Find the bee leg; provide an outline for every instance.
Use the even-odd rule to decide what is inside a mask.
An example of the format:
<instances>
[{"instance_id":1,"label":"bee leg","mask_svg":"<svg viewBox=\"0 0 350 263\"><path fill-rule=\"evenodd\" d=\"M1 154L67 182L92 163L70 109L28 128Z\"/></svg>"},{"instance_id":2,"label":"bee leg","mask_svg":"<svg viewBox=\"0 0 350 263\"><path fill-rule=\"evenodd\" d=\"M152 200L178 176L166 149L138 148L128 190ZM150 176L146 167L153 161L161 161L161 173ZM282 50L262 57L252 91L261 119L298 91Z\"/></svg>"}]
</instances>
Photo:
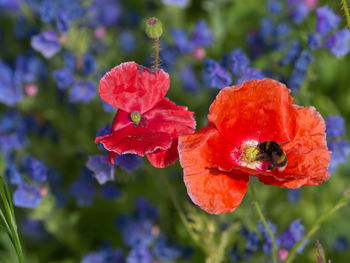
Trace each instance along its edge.
<instances>
[{"instance_id":1,"label":"bee leg","mask_svg":"<svg viewBox=\"0 0 350 263\"><path fill-rule=\"evenodd\" d=\"M273 170L275 166L271 163L270 165L269 163L268 170Z\"/></svg>"},{"instance_id":2,"label":"bee leg","mask_svg":"<svg viewBox=\"0 0 350 263\"><path fill-rule=\"evenodd\" d=\"M256 162L257 161L265 159L265 154L263 153L261 153L259 154L255 157Z\"/></svg>"}]
</instances>

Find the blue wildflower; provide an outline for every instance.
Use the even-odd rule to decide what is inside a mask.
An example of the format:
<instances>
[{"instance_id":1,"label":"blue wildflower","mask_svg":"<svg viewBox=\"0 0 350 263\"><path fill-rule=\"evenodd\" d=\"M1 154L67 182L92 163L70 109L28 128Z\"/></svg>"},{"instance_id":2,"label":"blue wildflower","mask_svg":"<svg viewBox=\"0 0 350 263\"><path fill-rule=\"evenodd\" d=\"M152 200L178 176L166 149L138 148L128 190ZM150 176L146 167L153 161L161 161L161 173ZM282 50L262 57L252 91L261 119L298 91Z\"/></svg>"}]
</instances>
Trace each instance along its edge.
<instances>
[{"instance_id":1,"label":"blue wildflower","mask_svg":"<svg viewBox=\"0 0 350 263\"><path fill-rule=\"evenodd\" d=\"M204 63L205 67L205 77L208 83L211 87L221 89L225 87L231 85L232 81L231 77L228 72L215 61L212 59L206 59Z\"/></svg>"},{"instance_id":2,"label":"blue wildflower","mask_svg":"<svg viewBox=\"0 0 350 263\"><path fill-rule=\"evenodd\" d=\"M306 71L306 70L311 63L313 62L313 57L310 52L306 51L308 50L303 50L299 56L296 60L294 64L294 65L297 70Z\"/></svg>"},{"instance_id":3,"label":"blue wildflower","mask_svg":"<svg viewBox=\"0 0 350 263\"><path fill-rule=\"evenodd\" d=\"M299 189L290 189L286 188L287 198L287 199L290 203L294 203L295 204L300 202L301 196L301 190Z\"/></svg>"},{"instance_id":4,"label":"blue wildflower","mask_svg":"<svg viewBox=\"0 0 350 263\"><path fill-rule=\"evenodd\" d=\"M185 54L192 52L194 48L194 43L189 40L188 35L186 31L181 29L172 29L170 32L171 35L174 41L176 47L179 52Z\"/></svg>"},{"instance_id":5,"label":"blue wildflower","mask_svg":"<svg viewBox=\"0 0 350 263\"><path fill-rule=\"evenodd\" d=\"M177 6L181 8L185 8L187 5L189 1L190 0L162 0L163 4L170 5L172 5Z\"/></svg>"},{"instance_id":6,"label":"blue wildflower","mask_svg":"<svg viewBox=\"0 0 350 263\"><path fill-rule=\"evenodd\" d=\"M40 17L42 22L46 23L50 23L54 18L56 14L56 8L55 1L49 0L42 0L39 6L39 11Z\"/></svg>"},{"instance_id":7,"label":"blue wildflower","mask_svg":"<svg viewBox=\"0 0 350 263\"><path fill-rule=\"evenodd\" d=\"M299 25L304 21L307 16L309 12L309 10L307 6L302 2L299 2L293 6L291 11L290 12L290 17L295 24Z\"/></svg>"},{"instance_id":8,"label":"blue wildflower","mask_svg":"<svg viewBox=\"0 0 350 263\"><path fill-rule=\"evenodd\" d=\"M261 233L265 242L263 245L263 250L265 254L271 254L272 252L272 241L262 221L259 221L258 225L258 229ZM267 223L273 235L277 234L276 233L276 226L271 221L267 221ZM277 237L275 237L276 244L277 246L279 245L279 241Z\"/></svg>"},{"instance_id":9,"label":"blue wildflower","mask_svg":"<svg viewBox=\"0 0 350 263\"><path fill-rule=\"evenodd\" d=\"M345 135L345 122L343 118L339 115L336 115L332 116L328 116L326 120L326 130L327 138L341 137Z\"/></svg>"},{"instance_id":10,"label":"blue wildflower","mask_svg":"<svg viewBox=\"0 0 350 263\"><path fill-rule=\"evenodd\" d=\"M295 244L296 243L303 239L305 234L305 227L300 223L301 219L297 219L292 222L287 230L281 234L280 239L279 237L280 242L280 246L285 247L283 248L291 249Z\"/></svg>"},{"instance_id":11,"label":"blue wildflower","mask_svg":"<svg viewBox=\"0 0 350 263\"><path fill-rule=\"evenodd\" d=\"M118 155L115 159L115 164L128 173L130 173L136 170L143 162L141 158L138 155L134 154L120 154L122 155Z\"/></svg>"},{"instance_id":12,"label":"blue wildflower","mask_svg":"<svg viewBox=\"0 0 350 263\"><path fill-rule=\"evenodd\" d=\"M72 195L76 198L77 204L78 206L82 207L86 206L90 206L93 202L95 195L96 190L94 182L90 171L86 170L83 170L81 175L73 182L70 188L70 191Z\"/></svg>"},{"instance_id":13,"label":"blue wildflower","mask_svg":"<svg viewBox=\"0 0 350 263\"><path fill-rule=\"evenodd\" d=\"M152 222L156 220L158 216L158 210L156 206L150 205L148 201L145 199L141 197L139 197L135 199L135 202L137 207L135 215L139 220L143 220L150 221Z\"/></svg>"},{"instance_id":14,"label":"blue wildflower","mask_svg":"<svg viewBox=\"0 0 350 263\"><path fill-rule=\"evenodd\" d=\"M162 262L165 261L173 261L177 259L181 256L181 250L178 246L174 245L170 245L170 246L166 244L164 236L160 236L157 240L153 250L154 254L157 258L159 260Z\"/></svg>"},{"instance_id":15,"label":"blue wildflower","mask_svg":"<svg viewBox=\"0 0 350 263\"><path fill-rule=\"evenodd\" d=\"M64 68L72 72L74 72L76 68L76 60L74 54L70 52L64 52L63 55L63 62Z\"/></svg>"},{"instance_id":16,"label":"blue wildflower","mask_svg":"<svg viewBox=\"0 0 350 263\"><path fill-rule=\"evenodd\" d=\"M338 58L343 56L350 52L350 31L346 28L336 32L330 36L325 40L325 47L329 50Z\"/></svg>"},{"instance_id":17,"label":"blue wildflower","mask_svg":"<svg viewBox=\"0 0 350 263\"><path fill-rule=\"evenodd\" d=\"M139 246L134 248L133 248L126 259L126 263L151 263L153 258L151 253L147 247Z\"/></svg>"},{"instance_id":18,"label":"blue wildflower","mask_svg":"<svg viewBox=\"0 0 350 263\"><path fill-rule=\"evenodd\" d=\"M44 31L37 35L32 37L31 41L31 45L33 49L34 49L41 53L45 58L50 58L52 57L61 50L61 46L58 39L56 32L51 30L46 30L48 31Z\"/></svg>"},{"instance_id":19,"label":"blue wildflower","mask_svg":"<svg viewBox=\"0 0 350 263\"><path fill-rule=\"evenodd\" d=\"M9 184L15 185L19 185L24 183L23 177L22 176L18 170L13 162L8 162L6 166L6 170L5 171L4 176Z\"/></svg>"},{"instance_id":20,"label":"blue wildflower","mask_svg":"<svg viewBox=\"0 0 350 263\"><path fill-rule=\"evenodd\" d=\"M179 78L181 81L183 85L183 87L186 92L193 93L197 93L198 91L198 81L197 81L195 73L193 69L190 65L186 65L179 73Z\"/></svg>"},{"instance_id":21,"label":"blue wildflower","mask_svg":"<svg viewBox=\"0 0 350 263\"><path fill-rule=\"evenodd\" d=\"M83 57L83 73L84 75L88 75L92 73L96 70L97 66L96 61L94 57L91 53L86 53Z\"/></svg>"},{"instance_id":22,"label":"blue wildflower","mask_svg":"<svg viewBox=\"0 0 350 263\"><path fill-rule=\"evenodd\" d=\"M29 53L28 55L24 56L25 55L20 55L16 57L15 70L15 76L19 78L22 82L26 83L30 83L35 81L39 77L44 76L43 72L45 72L45 69L42 60L32 54Z\"/></svg>"},{"instance_id":23,"label":"blue wildflower","mask_svg":"<svg viewBox=\"0 0 350 263\"><path fill-rule=\"evenodd\" d=\"M150 222L146 220L137 220L130 218L125 222L121 230L123 240L126 245L130 247L135 248L133 247L143 246L147 247L153 241L152 226L151 222Z\"/></svg>"},{"instance_id":24,"label":"blue wildflower","mask_svg":"<svg viewBox=\"0 0 350 263\"><path fill-rule=\"evenodd\" d=\"M74 83L74 77L71 71L67 69L56 69L58 70L54 70L52 74L55 82L59 89L65 89Z\"/></svg>"},{"instance_id":25,"label":"blue wildflower","mask_svg":"<svg viewBox=\"0 0 350 263\"><path fill-rule=\"evenodd\" d=\"M297 57L301 50L301 47L298 40L294 39L295 40L291 41L291 46L286 55L282 60L280 63L283 66L291 64Z\"/></svg>"},{"instance_id":26,"label":"blue wildflower","mask_svg":"<svg viewBox=\"0 0 350 263\"><path fill-rule=\"evenodd\" d=\"M311 50L315 50L320 48L322 47L322 43L321 36L315 33L310 33L308 36L308 43L309 47Z\"/></svg>"},{"instance_id":27,"label":"blue wildflower","mask_svg":"<svg viewBox=\"0 0 350 263\"><path fill-rule=\"evenodd\" d=\"M243 73L238 79L236 83L236 85L242 84L243 82L248 81L253 79L257 79L260 80L264 78L264 76L261 71L260 69L251 68L247 68Z\"/></svg>"},{"instance_id":28,"label":"blue wildflower","mask_svg":"<svg viewBox=\"0 0 350 263\"><path fill-rule=\"evenodd\" d=\"M36 182L41 183L45 182L47 180L48 168L41 162L29 156L26 156L23 160L23 165L25 170L30 178Z\"/></svg>"},{"instance_id":29,"label":"blue wildflower","mask_svg":"<svg viewBox=\"0 0 350 263\"><path fill-rule=\"evenodd\" d=\"M109 104L103 100L101 98L103 110L108 113L115 113L116 111L116 107L113 106Z\"/></svg>"},{"instance_id":30,"label":"blue wildflower","mask_svg":"<svg viewBox=\"0 0 350 263\"><path fill-rule=\"evenodd\" d=\"M69 92L71 102L76 103L80 102L81 103L86 104L92 99L96 96L96 90L95 83L92 81L89 81L82 80L75 82L75 83Z\"/></svg>"},{"instance_id":31,"label":"blue wildflower","mask_svg":"<svg viewBox=\"0 0 350 263\"><path fill-rule=\"evenodd\" d=\"M332 246L336 251L345 251L347 250L349 245L348 242L347 238L344 236L340 236L336 238L333 243Z\"/></svg>"},{"instance_id":32,"label":"blue wildflower","mask_svg":"<svg viewBox=\"0 0 350 263\"><path fill-rule=\"evenodd\" d=\"M102 188L102 197L111 200L113 200L120 197L121 195L121 194L120 190L116 187L112 185L104 185Z\"/></svg>"},{"instance_id":33,"label":"blue wildflower","mask_svg":"<svg viewBox=\"0 0 350 263\"><path fill-rule=\"evenodd\" d=\"M117 38L117 42L118 42L123 52L128 53L135 51L136 47L137 47L135 37L132 31L128 30L125 30L119 34Z\"/></svg>"},{"instance_id":34,"label":"blue wildflower","mask_svg":"<svg viewBox=\"0 0 350 263\"><path fill-rule=\"evenodd\" d=\"M162 51L161 53L160 51L160 60L161 62L160 67L163 69L167 72L171 71L175 64L176 64L178 57L178 53L175 48L172 47L164 44L165 43L160 42L160 47Z\"/></svg>"},{"instance_id":35,"label":"blue wildflower","mask_svg":"<svg viewBox=\"0 0 350 263\"><path fill-rule=\"evenodd\" d=\"M287 35L291 32L291 27L288 23L284 23L282 22L277 25L275 29L275 33L276 37L280 37L279 38L283 37Z\"/></svg>"},{"instance_id":36,"label":"blue wildflower","mask_svg":"<svg viewBox=\"0 0 350 263\"><path fill-rule=\"evenodd\" d=\"M213 34L211 30L208 26L205 20L199 20L195 25L195 26L191 39L192 42L195 47L204 47L209 46L212 44L213 40Z\"/></svg>"},{"instance_id":37,"label":"blue wildflower","mask_svg":"<svg viewBox=\"0 0 350 263\"><path fill-rule=\"evenodd\" d=\"M317 8L316 12L317 14L317 20L316 31L322 36L324 36L334 29L337 28L341 20L341 18L333 12L334 11L327 6L329 5L325 5L325 6Z\"/></svg>"},{"instance_id":38,"label":"blue wildflower","mask_svg":"<svg viewBox=\"0 0 350 263\"><path fill-rule=\"evenodd\" d=\"M122 12L122 8L119 1L113 0L93 0L89 8L91 15L91 22L95 25L112 26L118 23Z\"/></svg>"},{"instance_id":39,"label":"blue wildflower","mask_svg":"<svg viewBox=\"0 0 350 263\"><path fill-rule=\"evenodd\" d=\"M106 124L103 128L98 129L96 136L97 137L105 135L109 133L110 133L111 129L111 128L110 124ZM103 151L107 151L104 147L102 143L99 143L98 146L99 150Z\"/></svg>"},{"instance_id":40,"label":"blue wildflower","mask_svg":"<svg viewBox=\"0 0 350 263\"><path fill-rule=\"evenodd\" d=\"M56 17L56 24L57 30L62 34L64 34L68 33L69 29L69 18L67 13L62 11L58 13Z\"/></svg>"},{"instance_id":41,"label":"blue wildflower","mask_svg":"<svg viewBox=\"0 0 350 263\"><path fill-rule=\"evenodd\" d=\"M41 202L42 198L39 190L37 186L33 185L23 184L17 187L13 194L13 204L18 207L29 208L36 208Z\"/></svg>"},{"instance_id":42,"label":"blue wildflower","mask_svg":"<svg viewBox=\"0 0 350 263\"><path fill-rule=\"evenodd\" d=\"M330 173L334 172L338 167L340 164L345 163L350 152L350 147L349 143L345 140L333 140L335 141L328 142L327 147L328 145L328 149L332 152L330 164L328 169Z\"/></svg>"},{"instance_id":43,"label":"blue wildflower","mask_svg":"<svg viewBox=\"0 0 350 263\"><path fill-rule=\"evenodd\" d=\"M22 86L17 82L15 82L14 75L12 69L0 60L0 85L1 89L0 96L0 102L8 106L13 106L15 105L23 99L23 95Z\"/></svg>"},{"instance_id":44,"label":"blue wildflower","mask_svg":"<svg viewBox=\"0 0 350 263\"><path fill-rule=\"evenodd\" d=\"M294 92L298 92L306 76L306 72L307 71L303 70L294 69L289 79L288 80L288 87Z\"/></svg>"},{"instance_id":45,"label":"blue wildflower","mask_svg":"<svg viewBox=\"0 0 350 263\"><path fill-rule=\"evenodd\" d=\"M227 66L231 71L233 75L240 75L249 67L250 63L249 59L248 58L240 48L232 51L228 54L227 61Z\"/></svg>"},{"instance_id":46,"label":"blue wildflower","mask_svg":"<svg viewBox=\"0 0 350 263\"><path fill-rule=\"evenodd\" d=\"M115 171L114 165L111 165L108 160L108 156L106 155L95 155L87 157L89 158L85 166L93 172L93 176L95 177L99 184L105 184L106 182L114 180L114 169Z\"/></svg>"},{"instance_id":47,"label":"blue wildflower","mask_svg":"<svg viewBox=\"0 0 350 263\"><path fill-rule=\"evenodd\" d=\"M0 2L0 8L6 10L15 11L20 9L20 7L21 1L19 0L3 0L1 1Z\"/></svg>"},{"instance_id":48,"label":"blue wildflower","mask_svg":"<svg viewBox=\"0 0 350 263\"><path fill-rule=\"evenodd\" d=\"M271 14L278 15L282 12L283 6L281 2L277 0L271 0L267 2L267 9Z\"/></svg>"}]
</instances>

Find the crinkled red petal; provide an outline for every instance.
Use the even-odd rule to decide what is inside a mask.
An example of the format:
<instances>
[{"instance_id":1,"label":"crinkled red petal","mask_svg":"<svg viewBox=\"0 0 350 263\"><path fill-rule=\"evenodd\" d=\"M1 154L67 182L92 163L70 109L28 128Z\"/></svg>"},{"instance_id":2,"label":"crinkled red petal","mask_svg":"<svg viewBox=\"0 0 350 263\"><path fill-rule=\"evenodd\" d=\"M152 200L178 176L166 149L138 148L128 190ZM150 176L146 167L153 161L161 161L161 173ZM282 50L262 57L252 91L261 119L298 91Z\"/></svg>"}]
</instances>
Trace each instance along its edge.
<instances>
[{"instance_id":1,"label":"crinkled red petal","mask_svg":"<svg viewBox=\"0 0 350 263\"><path fill-rule=\"evenodd\" d=\"M248 186L248 180L243 180L235 178L231 173L221 171L213 166L213 164L208 156L211 156L212 152L208 147L208 140L214 136L217 136L218 132L216 128L212 125L208 125L194 134L180 137L178 149L179 150L180 162L184 170L184 181L189 195L193 202L209 213L218 214L233 212L241 202L244 196Z\"/></svg>"},{"instance_id":2,"label":"crinkled red petal","mask_svg":"<svg viewBox=\"0 0 350 263\"><path fill-rule=\"evenodd\" d=\"M178 149L177 151L178 143L178 139L174 139L172 144L170 148L165 150L158 150L152 153L147 154L147 157L149 161L154 167L159 168L164 168L174 163L178 158Z\"/></svg>"},{"instance_id":3,"label":"crinkled red petal","mask_svg":"<svg viewBox=\"0 0 350 263\"><path fill-rule=\"evenodd\" d=\"M138 111L142 114L152 108L162 99L163 99L169 87L169 75L161 69L149 69L138 65L134 62L127 62L115 67L104 75L100 82L99 91L101 98L111 105L127 112Z\"/></svg>"},{"instance_id":4,"label":"crinkled red petal","mask_svg":"<svg viewBox=\"0 0 350 263\"><path fill-rule=\"evenodd\" d=\"M260 81L258 80L247 81L240 85L226 88L220 91L215 100L211 105L208 118L214 124L227 140L238 146L245 140L256 140L260 142L268 140L272 140L278 142L286 142L291 140L290 134L294 134L294 128L295 118L292 103L292 97L289 95L290 91L286 86L277 81L270 79L265 79Z\"/></svg>"},{"instance_id":5,"label":"crinkled red petal","mask_svg":"<svg viewBox=\"0 0 350 263\"><path fill-rule=\"evenodd\" d=\"M134 127L132 124L122 129L103 136L98 137L95 139L95 143L102 143L107 150L115 152L119 154L130 153L137 154L143 156L148 153L151 153L159 149L163 150L167 149L171 146L173 139L171 135L163 132L160 132L140 127Z\"/></svg>"}]
</instances>

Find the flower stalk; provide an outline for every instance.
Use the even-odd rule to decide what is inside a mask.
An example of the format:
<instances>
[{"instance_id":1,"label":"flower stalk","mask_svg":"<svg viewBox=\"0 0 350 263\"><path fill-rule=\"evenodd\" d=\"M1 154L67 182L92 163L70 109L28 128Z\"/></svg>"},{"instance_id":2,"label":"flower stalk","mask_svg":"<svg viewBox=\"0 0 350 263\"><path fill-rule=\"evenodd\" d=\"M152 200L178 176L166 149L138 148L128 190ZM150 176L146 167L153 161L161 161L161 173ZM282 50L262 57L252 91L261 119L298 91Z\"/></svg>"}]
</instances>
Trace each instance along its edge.
<instances>
[{"instance_id":1,"label":"flower stalk","mask_svg":"<svg viewBox=\"0 0 350 263\"><path fill-rule=\"evenodd\" d=\"M159 39L162 34L163 30L162 28L162 24L157 18L153 17L148 19L147 18L145 31L147 35L147 36L153 40L155 52L155 58L153 68L156 69L158 68L159 62Z\"/></svg>"},{"instance_id":2,"label":"flower stalk","mask_svg":"<svg viewBox=\"0 0 350 263\"><path fill-rule=\"evenodd\" d=\"M347 25L350 31L350 14L347 2L346 0L341 0L342 8L343 8L346 19Z\"/></svg>"}]
</instances>

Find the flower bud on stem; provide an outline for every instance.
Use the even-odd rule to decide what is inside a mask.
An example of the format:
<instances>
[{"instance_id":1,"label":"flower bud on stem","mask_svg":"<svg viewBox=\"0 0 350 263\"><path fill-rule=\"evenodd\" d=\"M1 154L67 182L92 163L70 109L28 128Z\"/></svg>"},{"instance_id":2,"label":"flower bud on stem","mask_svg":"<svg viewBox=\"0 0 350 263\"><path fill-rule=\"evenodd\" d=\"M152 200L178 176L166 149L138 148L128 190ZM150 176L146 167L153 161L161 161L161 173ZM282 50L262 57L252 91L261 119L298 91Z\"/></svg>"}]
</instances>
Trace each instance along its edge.
<instances>
[{"instance_id":1,"label":"flower bud on stem","mask_svg":"<svg viewBox=\"0 0 350 263\"><path fill-rule=\"evenodd\" d=\"M148 19L147 18L145 31L148 37L152 39L154 43L155 54L155 58L153 68L157 69L158 68L159 60L159 39L162 34L163 30L162 28L162 24L157 18L153 17Z\"/></svg>"}]
</instances>

